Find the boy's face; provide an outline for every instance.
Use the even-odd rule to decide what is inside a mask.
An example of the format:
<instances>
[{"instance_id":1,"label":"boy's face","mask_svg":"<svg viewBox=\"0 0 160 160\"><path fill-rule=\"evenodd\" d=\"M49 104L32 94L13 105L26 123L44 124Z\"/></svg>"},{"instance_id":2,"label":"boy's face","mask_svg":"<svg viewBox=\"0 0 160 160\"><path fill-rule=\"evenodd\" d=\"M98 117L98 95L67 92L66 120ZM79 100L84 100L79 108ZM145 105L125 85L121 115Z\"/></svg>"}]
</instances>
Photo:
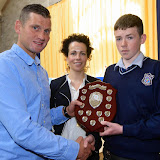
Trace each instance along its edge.
<instances>
[{"instance_id":1,"label":"boy's face","mask_svg":"<svg viewBox=\"0 0 160 160\"><path fill-rule=\"evenodd\" d=\"M116 41L117 48L123 59L124 65L126 61L127 62L132 63L136 58L139 54L140 52L140 48L141 44L143 44L144 43L146 39L146 35L144 35L144 34L140 36L137 30L137 27L131 27L133 28L128 28L125 30L117 29L119 30L114 31L114 33Z\"/></svg>"}]
</instances>

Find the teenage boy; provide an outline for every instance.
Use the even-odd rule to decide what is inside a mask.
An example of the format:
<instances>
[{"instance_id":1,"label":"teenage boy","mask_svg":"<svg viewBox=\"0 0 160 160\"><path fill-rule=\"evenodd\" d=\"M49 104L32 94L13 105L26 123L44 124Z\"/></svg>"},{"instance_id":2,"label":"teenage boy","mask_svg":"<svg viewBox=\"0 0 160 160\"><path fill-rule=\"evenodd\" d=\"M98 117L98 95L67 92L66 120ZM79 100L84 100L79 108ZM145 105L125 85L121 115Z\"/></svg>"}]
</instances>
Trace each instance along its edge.
<instances>
[{"instance_id":1,"label":"teenage boy","mask_svg":"<svg viewBox=\"0 0 160 160\"><path fill-rule=\"evenodd\" d=\"M119 62L108 67L106 70L104 78L104 82L109 83L118 90L116 99L117 103L117 112L115 118L113 122L109 122L105 121L101 123L106 126L104 127L105 131L100 133L103 137L105 141L104 146L104 159L119 160L128 160L132 159L139 160L159 160L160 144L160 62L149 58L144 56L140 49L141 44L145 43L146 36L143 32L143 25L142 21L138 16L130 14L126 14L119 18L115 24L114 29L114 33L116 41L117 48L121 56L121 58Z\"/></svg>"}]
</instances>

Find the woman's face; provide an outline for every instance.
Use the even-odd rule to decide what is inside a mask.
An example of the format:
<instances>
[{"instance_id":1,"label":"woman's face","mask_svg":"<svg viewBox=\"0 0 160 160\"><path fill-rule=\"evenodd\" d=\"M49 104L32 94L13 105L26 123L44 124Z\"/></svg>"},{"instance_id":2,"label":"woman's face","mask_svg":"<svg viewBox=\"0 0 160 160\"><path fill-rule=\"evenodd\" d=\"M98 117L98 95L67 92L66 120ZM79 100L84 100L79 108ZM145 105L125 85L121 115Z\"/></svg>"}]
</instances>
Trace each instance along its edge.
<instances>
[{"instance_id":1,"label":"woman's face","mask_svg":"<svg viewBox=\"0 0 160 160\"><path fill-rule=\"evenodd\" d=\"M79 72L84 71L84 69L86 65L87 59L88 59L87 56L87 48L85 44L80 42L74 41L73 43L72 41L69 45L68 52L67 62L70 68L70 72L71 70L74 71Z\"/></svg>"}]
</instances>

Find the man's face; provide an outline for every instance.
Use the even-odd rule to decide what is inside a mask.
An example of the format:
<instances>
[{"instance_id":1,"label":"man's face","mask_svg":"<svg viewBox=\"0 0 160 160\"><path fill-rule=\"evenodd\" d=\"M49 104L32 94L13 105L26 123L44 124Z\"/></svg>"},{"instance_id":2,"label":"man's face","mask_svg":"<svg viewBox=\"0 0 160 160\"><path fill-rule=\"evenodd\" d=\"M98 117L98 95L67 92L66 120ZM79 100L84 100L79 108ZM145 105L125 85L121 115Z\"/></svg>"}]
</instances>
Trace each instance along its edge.
<instances>
[{"instance_id":1,"label":"man's face","mask_svg":"<svg viewBox=\"0 0 160 160\"><path fill-rule=\"evenodd\" d=\"M140 53L140 49L141 43L142 45L145 41L146 37L144 34L140 36L138 33L137 28L138 27L131 27L133 28L128 28L125 30L117 29L119 30L114 31L114 33L116 41L117 48L123 59L123 63L125 61L127 61L131 63L134 61L139 54Z\"/></svg>"},{"instance_id":2,"label":"man's face","mask_svg":"<svg viewBox=\"0 0 160 160\"><path fill-rule=\"evenodd\" d=\"M36 53L38 53L42 51L44 49L48 42L50 38L51 24L50 18L45 18L42 16L38 14L32 13L30 13L28 20L23 24L19 21L16 22L15 29L18 34L18 40L17 44L26 52L33 58L35 58Z\"/></svg>"}]
</instances>

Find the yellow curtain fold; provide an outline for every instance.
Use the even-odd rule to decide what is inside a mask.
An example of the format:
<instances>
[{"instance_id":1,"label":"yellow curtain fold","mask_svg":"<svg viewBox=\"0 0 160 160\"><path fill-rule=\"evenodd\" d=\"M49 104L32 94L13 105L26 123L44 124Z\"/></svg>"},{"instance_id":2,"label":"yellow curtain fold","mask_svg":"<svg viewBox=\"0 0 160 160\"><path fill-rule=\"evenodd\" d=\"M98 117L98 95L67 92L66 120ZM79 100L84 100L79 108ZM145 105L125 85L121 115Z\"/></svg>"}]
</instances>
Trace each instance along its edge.
<instances>
[{"instance_id":1,"label":"yellow curtain fold","mask_svg":"<svg viewBox=\"0 0 160 160\"><path fill-rule=\"evenodd\" d=\"M142 45L141 49L144 54L154 59L158 59L157 33L156 0L62 0L62 1L48 8L51 14L52 28L49 42L47 46L41 53L41 62L42 66L46 69L50 77L55 78L66 74L66 62L64 57L62 53L60 53L61 41L69 35L73 33L83 33L89 36L94 50L92 53L92 60L87 64L89 67L87 74L98 77L102 76L103 77L106 67L114 63L117 63L120 58L120 56L116 48L113 28L116 21L121 15L131 13L139 16L143 20L144 26L144 31L147 36L146 44Z\"/></svg>"}]
</instances>

